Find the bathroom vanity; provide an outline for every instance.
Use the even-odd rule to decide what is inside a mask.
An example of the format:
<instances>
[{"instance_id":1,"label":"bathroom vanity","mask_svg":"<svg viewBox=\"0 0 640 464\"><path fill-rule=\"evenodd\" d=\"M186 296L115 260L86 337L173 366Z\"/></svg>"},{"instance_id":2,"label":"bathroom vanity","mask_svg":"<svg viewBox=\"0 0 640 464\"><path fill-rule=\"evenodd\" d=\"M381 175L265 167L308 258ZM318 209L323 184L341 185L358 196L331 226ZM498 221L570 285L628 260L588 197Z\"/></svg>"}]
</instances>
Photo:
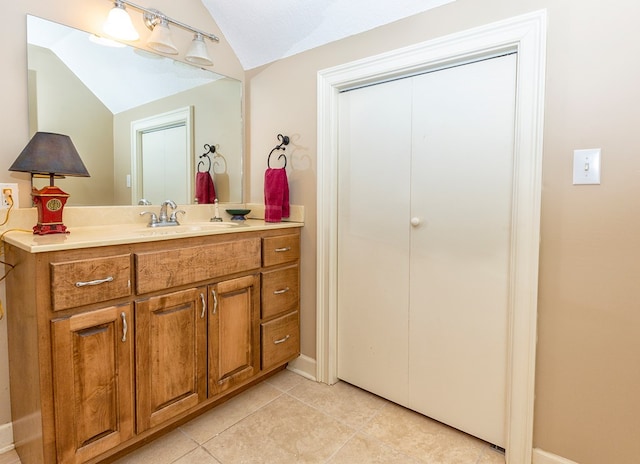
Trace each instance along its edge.
<instances>
[{"instance_id":1,"label":"bathroom vanity","mask_svg":"<svg viewBox=\"0 0 640 464\"><path fill-rule=\"evenodd\" d=\"M161 433L184 422L278 370L299 355L299 271L301 223L266 224L257 220L255 225L212 228L206 231L186 227L179 232L147 230L139 226L97 231L75 229L69 236L33 237L13 231L5 236L5 261L16 267L7 276L7 296L11 394L15 445L23 464L90 463L105 461L146 442Z\"/></svg>"}]
</instances>

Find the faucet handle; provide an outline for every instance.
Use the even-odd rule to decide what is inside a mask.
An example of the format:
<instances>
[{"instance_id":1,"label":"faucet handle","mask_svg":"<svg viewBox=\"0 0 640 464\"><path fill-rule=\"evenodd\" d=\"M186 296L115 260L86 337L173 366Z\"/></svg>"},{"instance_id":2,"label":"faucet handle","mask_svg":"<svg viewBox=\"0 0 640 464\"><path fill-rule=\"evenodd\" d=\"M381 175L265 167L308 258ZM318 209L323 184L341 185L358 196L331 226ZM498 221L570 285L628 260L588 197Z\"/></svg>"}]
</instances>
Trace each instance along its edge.
<instances>
[{"instance_id":1,"label":"faucet handle","mask_svg":"<svg viewBox=\"0 0 640 464\"><path fill-rule=\"evenodd\" d=\"M173 212L172 212L170 217L169 222L173 222L179 225L179 223L177 219L177 214L180 213L185 214L187 213L183 210L178 210Z\"/></svg>"},{"instance_id":2,"label":"faucet handle","mask_svg":"<svg viewBox=\"0 0 640 464\"><path fill-rule=\"evenodd\" d=\"M142 216L146 214L149 214L150 216L149 226L152 226L158 223L158 219L156 213L148 211L145 211L140 213L140 216Z\"/></svg>"}]
</instances>

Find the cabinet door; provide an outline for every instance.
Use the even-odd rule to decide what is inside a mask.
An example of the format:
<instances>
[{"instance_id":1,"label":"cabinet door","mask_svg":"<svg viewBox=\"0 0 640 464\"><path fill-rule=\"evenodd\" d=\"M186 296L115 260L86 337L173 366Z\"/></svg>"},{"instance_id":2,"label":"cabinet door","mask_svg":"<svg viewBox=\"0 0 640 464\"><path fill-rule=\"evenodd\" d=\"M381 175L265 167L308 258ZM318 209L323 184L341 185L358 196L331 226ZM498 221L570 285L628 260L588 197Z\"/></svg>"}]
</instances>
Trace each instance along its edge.
<instances>
[{"instance_id":1,"label":"cabinet door","mask_svg":"<svg viewBox=\"0 0 640 464\"><path fill-rule=\"evenodd\" d=\"M259 301L260 289L259 278L256 274L218 283L209 287L209 395L213 396L255 375L259 369Z\"/></svg>"},{"instance_id":2,"label":"cabinet door","mask_svg":"<svg viewBox=\"0 0 640 464\"><path fill-rule=\"evenodd\" d=\"M136 373L137 431L141 432L162 423L171 418L190 409L206 398L206 287L200 287L172 293L136 302Z\"/></svg>"},{"instance_id":3,"label":"cabinet door","mask_svg":"<svg viewBox=\"0 0 640 464\"><path fill-rule=\"evenodd\" d=\"M131 304L122 306L109 307L75 315L68 318L52 321L52 346L55 418L56 424L56 445L58 462L71 463L81 463L114 447L133 436L133 344L131 339L132 317Z\"/></svg>"}]
</instances>

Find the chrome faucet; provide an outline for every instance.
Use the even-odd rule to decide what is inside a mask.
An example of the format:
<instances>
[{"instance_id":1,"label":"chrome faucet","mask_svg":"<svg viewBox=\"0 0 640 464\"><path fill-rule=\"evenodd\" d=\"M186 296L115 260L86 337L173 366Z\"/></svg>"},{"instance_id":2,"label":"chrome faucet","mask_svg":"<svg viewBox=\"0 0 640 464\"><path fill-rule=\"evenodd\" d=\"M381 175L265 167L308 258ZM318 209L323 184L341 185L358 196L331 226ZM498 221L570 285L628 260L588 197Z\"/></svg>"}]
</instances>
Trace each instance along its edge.
<instances>
[{"instance_id":1,"label":"chrome faucet","mask_svg":"<svg viewBox=\"0 0 640 464\"><path fill-rule=\"evenodd\" d=\"M165 200L161 205L160 211L158 219L160 223L167 222L168 222L167 207L168 206L169 206L174 210L177 208L176 203L171 200Z\"/></svg>"},{"instance_id":2,"label":"chrome faucet","mask_svg":"<svg viewBox=\"0 0 640 464\"><path fill-rule=\"evenodd\" d=\"M150 214L150 220L147 227L153 227L176 226L180 225L177 219L177 213L187 214L184 210L176 210L177 206L174 201L170 200L165 200L161 205L160 211L159 215L149 211L145 211L140 213L141 216L146 214ZM168 205L173 210L170 216L168 215L167 210Z\"/></svg>"}]
</instances>

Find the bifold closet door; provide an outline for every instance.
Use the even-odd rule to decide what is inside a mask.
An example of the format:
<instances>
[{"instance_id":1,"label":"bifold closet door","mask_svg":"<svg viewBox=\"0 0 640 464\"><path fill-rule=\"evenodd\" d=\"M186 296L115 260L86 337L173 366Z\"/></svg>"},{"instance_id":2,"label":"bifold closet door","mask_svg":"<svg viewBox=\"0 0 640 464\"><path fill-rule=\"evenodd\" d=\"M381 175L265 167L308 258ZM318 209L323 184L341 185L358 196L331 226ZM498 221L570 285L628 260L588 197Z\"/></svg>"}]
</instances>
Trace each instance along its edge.
<instances>
[{"instance_id":1,"label":"bifold closet door","mask_svg":"<svg viewBox=\"0 0 640 464\"><path fill-rule=\"evenodd\" d=\"M341 94L340 99L339 173L338 244L338 320L337 361L338 377L401 404L406 404L408 396L408 343L407 334L409 299L409 230L408 226L410 187L409 183L411 142L411 81L405 79Z\"/></svg>"},{"instance_id":2,"label":"bifold closet door","mask_svg":"<svg viewBox=\"0 0 640 464\"><path fill-rule=\"evenodd\" d=\"M504 446L508 303L513 167L516 55L508 55L346 92L340 95L338 187L338 332L337 349L338 377L391 400L498 445Z\"/></svg>"},{"instance_id":3,"label":"bifold closet door","mask_svg":"<svg viewBox=\"0 0 640 464\"><path fill-rule=\"evenodd\" d=\"M411 214L420 224L412 228L410 259L409 388L409 407L499 446L505 447L505 423L508 303L513 172L516 55L509 55L414 77L411 194Z\"/></svg>"}]
</instances>

